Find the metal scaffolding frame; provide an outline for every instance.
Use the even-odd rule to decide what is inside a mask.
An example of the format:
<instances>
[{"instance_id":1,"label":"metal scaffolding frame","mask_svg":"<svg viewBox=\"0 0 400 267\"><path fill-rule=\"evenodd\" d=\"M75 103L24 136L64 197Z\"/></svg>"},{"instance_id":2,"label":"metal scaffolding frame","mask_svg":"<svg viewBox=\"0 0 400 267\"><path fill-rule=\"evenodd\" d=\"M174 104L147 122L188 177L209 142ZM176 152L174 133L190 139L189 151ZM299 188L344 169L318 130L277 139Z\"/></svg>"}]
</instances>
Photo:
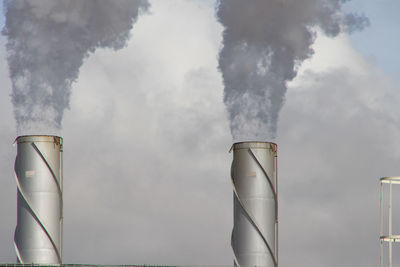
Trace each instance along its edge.
<instances>
[{"instance_id":1,"label":"metal scaffolding frame","mask_svg":"<svg viewBox=\"0 0 400 267\"><path fill-rule=\"evenodd\" d=\"M383 250L384 242L388 242L388 261L389 267L392 267L392 244L396 242L400 242L400 235L393 235L392 230L392 184L400 184L400 177L381 177L380 180L380 267L383 267L383 255L384 251ZM383 226L384 222L383 221L384 217L383 208L383 184L389 184L388 209L388 225L387 234L384 234Z\"/></svg>"}]
</instances>

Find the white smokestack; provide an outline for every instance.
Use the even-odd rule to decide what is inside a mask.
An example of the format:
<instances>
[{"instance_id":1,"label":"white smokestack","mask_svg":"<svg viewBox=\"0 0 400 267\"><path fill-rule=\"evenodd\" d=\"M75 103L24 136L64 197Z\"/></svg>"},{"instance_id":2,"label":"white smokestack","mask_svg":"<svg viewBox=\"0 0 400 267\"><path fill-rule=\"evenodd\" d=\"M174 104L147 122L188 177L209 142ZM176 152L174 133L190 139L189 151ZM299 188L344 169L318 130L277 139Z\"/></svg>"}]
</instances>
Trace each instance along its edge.
<instances>
[{"instance_id":1,"label":"white smokestack","mask_svg":"<svg viewBox=\"0 0 400 267\"><path fill-rule=\"evenodd\" d=\"M278 204L277 193L277 145L269 142L242 142L233 144L233 159L231 171L231 175L234 192L234 224L231 243L234 254L234 262L236 266L253 266L276 267L278 263L277 242L278 225L277 208Z\"/></svg>"},{"instance_id":2,"label":"white smokestack","mask_svg":"<svg viewBox=\"0 0 400 267\"><path fill-rule=\"evenodd\" d=\"M15 174L17 186L18 203L17 208L17 224L14 239L15 248L18 262L25 264L31 263L38 264L62 264L63 213L63 181L62 158L62 138L55 136L21 136L16 139L17 147L17 156L15 162Z\"/></svg>"}]
</instances>

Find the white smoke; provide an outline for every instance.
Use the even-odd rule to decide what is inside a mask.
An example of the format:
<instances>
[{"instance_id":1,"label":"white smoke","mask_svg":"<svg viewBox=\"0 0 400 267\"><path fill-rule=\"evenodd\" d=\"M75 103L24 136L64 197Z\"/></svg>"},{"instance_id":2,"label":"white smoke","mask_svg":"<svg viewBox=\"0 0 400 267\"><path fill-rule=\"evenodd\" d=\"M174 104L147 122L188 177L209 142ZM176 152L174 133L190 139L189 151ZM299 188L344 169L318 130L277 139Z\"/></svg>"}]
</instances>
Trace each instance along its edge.
<instances>
[{"instance_id":1,"label":"white smoke","mask_svg":"<svg viewBox=\"0 0 400 267\"><path fill-rule=\"evenodd\" d=\"M344 14L342 10L342 4L348 0L218 0L217 5L217 15L219 20L225 28L223 35L223 46L219 56L219 67L222 73L225 87L224 92L224 101L228 111L232 136L236 140L264 140L276 137L278 115L284 101L287 88L286 83L294 78L297 70L301 63L313 54L312 45L316 36L316 29L320 28L326 35L335 36L343 31L350 32L361 29L369 24L369 20L364 16L359 16L355 14Z\"/></svg>"},{"instance_id":2,"label":"white smoke","mask_svg":"<svg viewBox=\"0 0 400 267\"><path fill-rule=\"evenodd\" d=\"M64 111L68 107L72 84L78 77L80 68L85 58L99 47L105 47L117 50L123 47L129 38L131 29L141 11L146 11L149 6L148 0L23 0L4 0L6 22L2 34L7 37L7 45L9 70L13 88L11 95L17 127L17 132L25 134L30 133L37 134L41 132L47 134L57 132L61 129L61 124Z\"/></svg>"}]
</instances>

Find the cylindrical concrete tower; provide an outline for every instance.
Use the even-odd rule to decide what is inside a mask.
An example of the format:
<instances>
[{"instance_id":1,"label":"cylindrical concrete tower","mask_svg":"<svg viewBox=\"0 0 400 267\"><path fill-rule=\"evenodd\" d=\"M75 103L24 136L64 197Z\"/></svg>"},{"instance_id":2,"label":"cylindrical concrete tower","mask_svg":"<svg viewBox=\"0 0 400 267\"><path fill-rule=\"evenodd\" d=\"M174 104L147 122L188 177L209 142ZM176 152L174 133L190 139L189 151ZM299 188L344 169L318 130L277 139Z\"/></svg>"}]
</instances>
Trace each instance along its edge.
<instances>
[{"instance_id":1,"label":"cylindrical concrete tower","mask_svg":"<svg viewBox=\"0 0 400 267\"><path fill-rule=\"evenodd\" d=\"M17 224L14 238L14 242L18 263L51 264L62 264L63 213L62 208L63 203L62 198L62 186L63 182L62 167L62 138L55 136L20 136L16 138L17 150L17 155L15 163L15 174L17 186Z\"/></svg>"},{"instance_id":2,"label":"cylindrical concrete tower","mask_svg":"<svg viewBox=\"0 0 400 267\"><path fill-rule=\"evenodd\" d=\"M278 228L277 211L277 145L269 142L242 142L233 144L233 159L231 173L234 195L234 223L231 244L233 249L235 266L255 266L278 267L277 238Z\"/></svg>"}]
</instances>

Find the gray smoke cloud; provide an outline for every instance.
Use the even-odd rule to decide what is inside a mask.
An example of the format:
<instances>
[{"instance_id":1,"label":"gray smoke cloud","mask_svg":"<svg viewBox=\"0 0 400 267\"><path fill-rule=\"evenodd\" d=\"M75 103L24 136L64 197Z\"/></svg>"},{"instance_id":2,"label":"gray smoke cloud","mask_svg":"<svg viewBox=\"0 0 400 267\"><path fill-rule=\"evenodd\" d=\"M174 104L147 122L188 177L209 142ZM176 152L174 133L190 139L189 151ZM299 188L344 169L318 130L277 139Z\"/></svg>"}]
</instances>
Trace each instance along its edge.
<instances>
[{"instance_id":1,"label":"gray smoke cloud","mask_svg":"<svg viewBox=\"0 0 400 267\"><path fill-rule=\"evenodd\" d=\"M57 132L61 129L61 124L64 111L68 108L72 82L77 80L80 68L85 58L99 48L120 49L124 47L130 35L130 31L140 12L148 9L149 5L148 0L16 0L4 0L6 23L1 33L8 38L6 46L10 77L12 82L12 102L14 106L14 113L17 124L17 133L22 134L44 132L44 133Z\"/></svg>"},{"instance_id":2,"label":"gray smoke cloud","mask_svg":"<svg viewBox=\"0 0 400 267\"><path fill-rule=\"evenodd\" d=\"M342 5L346 0L232 0L218 0L217 5L217 17L225 28L223 35L223 46L219 55L219 67L222 73L225 87L224 92L224 102L228 111L232 136L236 140L265 140L276 136L278 116L284 101L287 88L286 83L295 77L298 68L304 60L310 57L314 53L311 47L316 37L316 32L318 28L330 36L335 36L342 32L350 32L362 29L370 23L367 17L354 14L345 14L342 10Z\"/></svg>"}]
</instances>

